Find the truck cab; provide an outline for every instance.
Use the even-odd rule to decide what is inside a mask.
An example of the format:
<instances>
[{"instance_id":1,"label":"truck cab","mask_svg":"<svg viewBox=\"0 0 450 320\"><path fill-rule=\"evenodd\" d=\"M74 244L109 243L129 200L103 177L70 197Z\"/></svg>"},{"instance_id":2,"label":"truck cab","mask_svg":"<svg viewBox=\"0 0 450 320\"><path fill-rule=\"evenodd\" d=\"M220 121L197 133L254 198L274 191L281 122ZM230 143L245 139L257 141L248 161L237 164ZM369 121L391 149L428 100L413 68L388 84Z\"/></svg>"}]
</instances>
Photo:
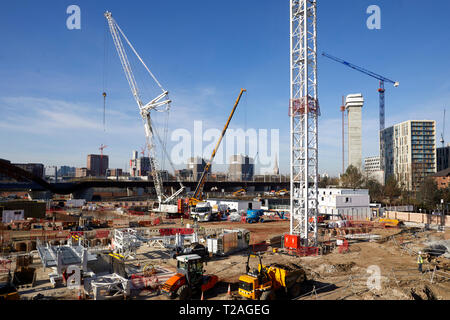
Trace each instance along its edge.
<instances>
[{"instance_id":1,"label":"truck cab","mask_svg":"<svg viewBox=\"0 0 450 320\"><path fill-rule=\"evenodd\" d=\"M238 293L242 296L248 299L255 300L259 300L262 294L266 290L270 290L272 286L272 282L270 278L264 273L260 273L259 275L255 274L249 274L243 275L239 277L239 286Z\"/></svg>"},{"instance_id":2,"label":"truck cab","mask_svg":"<svg viewBox=\"0 0 450 320\"><path fill-rule=\"evenodd\" d=\"M196 206L195 207L191 209L191 218L195 219L199 222L205 222L210 221L212 214L212 208L209 202L198 202Z\"/></svg>"}]
</instances>

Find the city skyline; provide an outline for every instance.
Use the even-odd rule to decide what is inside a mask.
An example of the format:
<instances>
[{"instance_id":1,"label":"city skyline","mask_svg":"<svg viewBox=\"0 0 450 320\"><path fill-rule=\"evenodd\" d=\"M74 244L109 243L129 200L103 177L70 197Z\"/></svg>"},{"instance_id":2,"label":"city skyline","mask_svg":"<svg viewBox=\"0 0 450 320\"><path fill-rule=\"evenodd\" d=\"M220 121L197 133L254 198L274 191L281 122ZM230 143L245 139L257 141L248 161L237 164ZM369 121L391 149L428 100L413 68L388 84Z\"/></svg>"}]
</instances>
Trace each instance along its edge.
<instances>
[{"instance_id":1,"label":"city skyline","mask_svg":"<svg viewBox=\"0 0 450 320\"><path fill-rule=\"evenodd\" d=\"M145 141L142 123L128 87L102 13L109 9L144 59L169 91L173 101L168 134L180 128L193 132L194 121L203 121L205 129L221 130L240 87L248 89L230 125L230 129L279 129L278 163L281 174L289 173L289 119L288 114L289 88L289 68L288 57L289 41L288 8L282 3L266 1L240 3L236 2L187 4L182 2L142 4L146 9L137 11L116 3L78 1L82 16L81 30L68 30L65 25L67 3L25 3L29 11L22 13L21 4L2 3L2 27L14 31L6 35L6 42L11 44L3 52L0 86L0 135L10 139L0 139L1 157L16 163L42 163L47 165L84 167L86 154L98 153L100 144L107 144L112 168L126 168L131 150L138 150ZM408 120L436 120L436 141L441 137L443 110L450 98L450 82L446 77L450 68L448 58L450 45L441 39L427 37L426 32L416 22L418 17L431 28L448 29L450 23L444 16L450 7L447 2L437 2L434 13L423 12L414 3L419 1L378 1L382 14L382 30L368 30L366 25L368 1L347 1L339 3L318 4L321 14L318 24L319 51L326 51L399 81L400 87L386 86L386 127ZM378 155L378 81L319 56L318 72L321 113L319 120L319 172L335 176L341 171L340 108L341 96L361 92L366 100L362 113L362 158ZM103 90L107 91L106 131L103 126ZM166 24L168 17L179 20L182 29ZM163 12L149 21L145 16L152 11ZM421 45L408 50L416 38L421 38ZM220 9L224 14L213 19L210 13ZM434 57L423 64L417 64L431 53ZM172 35L168 40L160 28L166 28ZM14 42L12 38L20 37L24 41ZM353 46L353 39L358 39L358 46ZM273 170L269 164L264 170ZM169 150L176 142L170 142ZM37 50L27 50L31 46Z\"/></svg>"}]
</instances>

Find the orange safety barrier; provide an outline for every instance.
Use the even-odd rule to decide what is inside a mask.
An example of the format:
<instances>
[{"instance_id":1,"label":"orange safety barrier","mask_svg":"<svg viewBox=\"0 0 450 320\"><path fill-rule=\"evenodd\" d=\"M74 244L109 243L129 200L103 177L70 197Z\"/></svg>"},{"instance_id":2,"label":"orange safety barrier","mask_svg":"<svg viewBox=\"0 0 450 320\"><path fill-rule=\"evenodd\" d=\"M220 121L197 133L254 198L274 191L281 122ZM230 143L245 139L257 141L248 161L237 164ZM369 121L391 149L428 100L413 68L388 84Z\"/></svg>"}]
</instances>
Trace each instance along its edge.
<instances>
[{"instance_id":1,"label":"orange safety barrier","mask_svg":"<svg viewBox=\"0 0 450 320\"><path fill-rule=\"evenodd\" d=\"M96 230L96 238L107 238L109 235L109 230Z\"/></svg>"},{"instance_id":2,"label":"orange safety barrier","mask_svg":"<svg viewBox=\"0 0 450 320\"><path fill-rule=\"evenodd\" d=\"M162 228L164 229L159 229L160 236L166 236L178 234L190 234L194 233L194 229L190 228Z\"/></svg>"}]
</instances>

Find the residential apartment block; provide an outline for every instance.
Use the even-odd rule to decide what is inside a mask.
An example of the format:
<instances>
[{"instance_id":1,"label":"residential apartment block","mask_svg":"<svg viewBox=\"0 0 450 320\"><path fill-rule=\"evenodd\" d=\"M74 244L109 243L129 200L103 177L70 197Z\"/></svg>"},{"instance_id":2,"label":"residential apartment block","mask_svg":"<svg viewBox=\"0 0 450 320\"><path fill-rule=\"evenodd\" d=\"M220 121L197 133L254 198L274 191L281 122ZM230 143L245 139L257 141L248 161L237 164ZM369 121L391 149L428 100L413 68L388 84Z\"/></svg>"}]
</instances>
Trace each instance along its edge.
<instances>
[{"instance_id":1,"label":"residential apartment block","mask_svg":"<svg viewBox=\"0 0 450 320\"><path fill-rule=\"evenodd\" d=\"M384 184L384 172L381 168L380 156L376 156L372 157L368 157L364 159L364 173L367 178L375 179L377 181L381 184Z\"/></svg>"},{"instance_id":2,"label":"residential apartment block","mask_svg":"<svg viewBox=\"0 0 450 320\"><path fill-rule=\"evenodd\" d=\"M450 168L449 167L450 146L450 145L448 145L444 147L437 148L437 172L439 172L448 168Z\"/></svg>"},{"instance_id":3,"label":"residential apartment block","mask_svg":"<svg viewBox=\"0 0 450 320\"><path fill-rule=\"evenodd\" d=\"M394 176L402 187L410 191L417 191L426 177L436 173L437 165L435 135L435 121L431 120L409 120L385 129L381 131L380 138L380 143L381 165L384 172L384 180L386 181L390 176Z\"/></svg>"}]
</instances>

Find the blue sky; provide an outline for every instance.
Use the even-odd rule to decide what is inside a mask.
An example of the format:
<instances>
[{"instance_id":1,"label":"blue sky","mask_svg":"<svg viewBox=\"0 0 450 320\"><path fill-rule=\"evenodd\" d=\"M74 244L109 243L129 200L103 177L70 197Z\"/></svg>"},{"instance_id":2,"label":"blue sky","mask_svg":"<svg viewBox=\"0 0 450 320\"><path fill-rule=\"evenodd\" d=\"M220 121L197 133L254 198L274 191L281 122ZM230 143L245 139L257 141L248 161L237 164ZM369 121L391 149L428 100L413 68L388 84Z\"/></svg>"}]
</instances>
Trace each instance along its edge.
<instances>
[{"instance_id":1,"label":"blue sky","mask_svg":"<svg viewBox=\"0 0 450 320\"><path fill-rule=\"evenodd\" d=\"M122 29L170 95L173 102L169 120L171 132L182 127L192 132L194 121L203 121L204 128L222 128L240 89L248 89L229 128L278 129L280 133L279 164L282 172L287 174L289 163L289 9L288 0L265 0L129 1L19 1L0 2L0 25L3 41L0 58L0 157L16 162L39 162L48 165L86 166L86 154L98 153L100 144L108 145L104 152L110 156L110 167L126 168L132 150L140 150L145 141L142 123L121 67L103 16L104 11L110 10ZM363 0L319 0L318 5L318 49L339 57L400 82L399 88L386 85L386 126L410 119L428 119L437 121L437 140L441 132L444 105L450 110L450 21L448 17L450 1L434 0L424 7L424 1L412 0L367 1ZM343 94L362 93L366 101L363 110L363 157L378 154L378 81L319 55L318 66L319 97L322 114L319 121L319 172L336 175L341 169L340 103ZM81 9L81 30L66 29L67 7L76 3ZM373 3L381 7L381 30L368 30L366 8ZM135 71L144 92L150 98L154 91L151 82L138 67ZM107 91L106 131L103 126L103 90ZM445 136L450 139L448 122ZM204 156L209 158L209 149Z\"/></svg>"}]
</instances>

